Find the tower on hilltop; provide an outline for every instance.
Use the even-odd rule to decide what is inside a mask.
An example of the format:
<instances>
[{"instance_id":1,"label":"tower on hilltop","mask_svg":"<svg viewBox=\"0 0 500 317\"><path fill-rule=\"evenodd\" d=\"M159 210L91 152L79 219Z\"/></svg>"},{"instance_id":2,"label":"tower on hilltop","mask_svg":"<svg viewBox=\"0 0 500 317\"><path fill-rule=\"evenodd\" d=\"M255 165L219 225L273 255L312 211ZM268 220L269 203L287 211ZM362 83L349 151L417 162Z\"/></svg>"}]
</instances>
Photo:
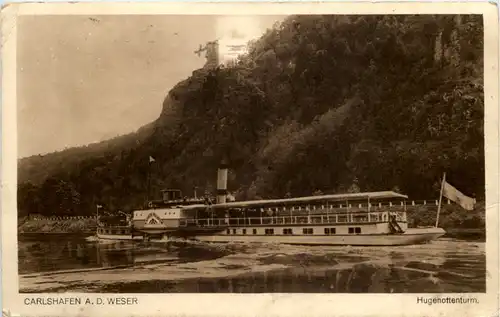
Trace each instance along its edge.
<instances>
[{"instance_id":1,"label":"tower on hilltop","mask_svg":"<svg viewBox=\"0 0 500 317\"><path fill-rule=\"evenodd\" d=\"M204 50L205 52L206 62L204 66L205 67L210 69L214 69L218 67L220 62L219 57L219 45L218 40L214 40L216 41L211 41L206 43L203 47L200 43L199 49L194 52L195 53L196 53L199 57Z\"/></svg>"}]
</instances>

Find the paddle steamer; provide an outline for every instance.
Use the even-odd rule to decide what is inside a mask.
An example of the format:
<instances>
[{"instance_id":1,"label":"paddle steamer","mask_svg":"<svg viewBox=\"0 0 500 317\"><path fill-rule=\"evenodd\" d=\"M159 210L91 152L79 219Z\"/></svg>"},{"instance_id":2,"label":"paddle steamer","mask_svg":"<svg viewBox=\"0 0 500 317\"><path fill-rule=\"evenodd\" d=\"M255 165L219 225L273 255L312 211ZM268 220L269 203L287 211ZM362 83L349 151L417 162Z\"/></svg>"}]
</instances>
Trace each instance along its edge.
<instances>
[{"instance_id":1,"label":"paddle steamer","mask_svg":"<svg viewBox=\"0 0 500 317\"><path fill-rule=\"evenodd\" d=\"M98 226L97 236L101 239L143 239L166 240L170 238L180 238L211 242L251 242L320 245L369 245L376 246L405 245L423 243L436 239L445 234L444 230L438 227L420 228L409 228L406 211L407 196L390 191L338 194L279 199L232 202L227 202L227 167L221 167L218 172L217 186L218 190L216 203L212 204L208 199L183 199L180 190L163 190L163 200L151 201L146 209L134 211L129 226Z\"/></svg>"}]
</instances>

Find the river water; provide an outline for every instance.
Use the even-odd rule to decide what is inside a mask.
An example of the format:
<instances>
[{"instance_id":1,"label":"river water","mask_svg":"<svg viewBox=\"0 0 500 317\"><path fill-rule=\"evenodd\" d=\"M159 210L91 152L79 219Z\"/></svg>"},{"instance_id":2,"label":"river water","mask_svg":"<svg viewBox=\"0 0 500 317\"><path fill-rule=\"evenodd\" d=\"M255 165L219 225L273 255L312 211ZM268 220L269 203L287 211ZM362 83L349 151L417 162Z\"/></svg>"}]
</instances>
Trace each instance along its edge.
<instances>
[{"instance_id":1,"label":"river water","mask_svg":"<svg viewBox=\"0 0 500 317\"><path fill-rule=\"evenodd\" d=\"M191 242L148 243L127 241L117 242L97 241L93 236L67 235L19 235L19 258L20 292L60 292L143 293L183 292L196 293L260 293L275 292L284 293L323 293L327 292L348 293L379 293L486 292L486 259L484 242L446 238L422 245L391 247L361 247L303 246L264 244L214 244Z\"/></svg>"}]
</instances>

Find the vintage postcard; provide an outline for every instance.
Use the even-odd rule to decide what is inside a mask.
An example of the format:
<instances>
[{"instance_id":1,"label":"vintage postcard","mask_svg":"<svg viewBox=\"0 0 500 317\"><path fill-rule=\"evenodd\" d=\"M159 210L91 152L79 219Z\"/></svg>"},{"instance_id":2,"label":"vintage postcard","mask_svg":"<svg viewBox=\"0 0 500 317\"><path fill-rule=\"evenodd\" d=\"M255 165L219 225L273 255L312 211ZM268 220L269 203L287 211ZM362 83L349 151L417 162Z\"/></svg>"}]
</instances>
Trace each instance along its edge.
<instances>
[{"instance_id":1,"label":"vintage postcard","mask_svg":"<svg viewBox=\"0 0 500 317\"><path fill-rule=\"evenodd\" d=\"M497 7L489 3L301 3L41 3L4 5L2 12L2 302L4 316L498 316L499 115L498 22Z\"/></svg>"}]
</instances>

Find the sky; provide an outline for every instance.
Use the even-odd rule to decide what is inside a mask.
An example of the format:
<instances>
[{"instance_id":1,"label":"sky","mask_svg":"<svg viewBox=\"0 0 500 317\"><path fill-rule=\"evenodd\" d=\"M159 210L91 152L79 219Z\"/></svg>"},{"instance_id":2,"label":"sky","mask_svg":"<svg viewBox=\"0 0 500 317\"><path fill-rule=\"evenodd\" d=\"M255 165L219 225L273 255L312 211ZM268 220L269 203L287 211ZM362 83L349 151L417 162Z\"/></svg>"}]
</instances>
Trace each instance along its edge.
<instances>
[{"instance_id":1,"label":"sky","mask_svg":"<svg viewBox=\"0 0 500 317\"><path fill-rule=\"evenodd\" d=\"M160 113L164 97L175 84L189 77L194 70L203 66L205 59L203 53L200 58L194 51L207 42L217 39L227 39L235 36L246 41L259 36L276 22L285 18L274 16L206 16L195 15L171 16L162 15L144 16L90 16L21 16L18 21L17 74L18 158L42 154L105 140L120 135L136 131L140 127L156 119Z\"/></svg>"}]
</instances>

